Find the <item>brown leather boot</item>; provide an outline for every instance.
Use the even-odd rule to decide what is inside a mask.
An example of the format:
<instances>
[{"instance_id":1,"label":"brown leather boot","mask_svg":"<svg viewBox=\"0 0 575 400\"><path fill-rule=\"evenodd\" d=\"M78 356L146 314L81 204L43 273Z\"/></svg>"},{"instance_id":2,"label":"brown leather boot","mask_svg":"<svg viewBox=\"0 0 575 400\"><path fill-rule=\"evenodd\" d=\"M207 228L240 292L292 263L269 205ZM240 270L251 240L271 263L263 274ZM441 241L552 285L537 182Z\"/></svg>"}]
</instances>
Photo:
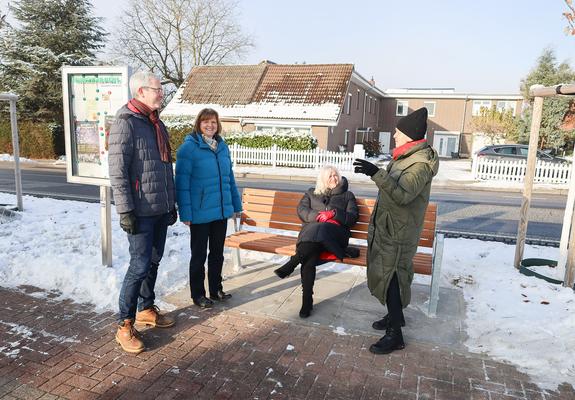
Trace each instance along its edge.
<instances>
[{"instance_id":1,"label":"brown leather boot","mask_svg":"<svg viewBox=\"0 0 575 400\"><path fill-rule=\"evenodd\" d=\"M123 350L129 353L137 354L142 352L145 348L144 344L140 337L139 333L134 327L131 320L125 319L119 326L115 338L117 342L121 346Z\"/></svg>"},{"instance_id":2,"label":"brown leather boot","mask_svg":"<svg viewBox=\"0 0 575 400\"><path fill-rule=\"evenodd\" d=\"M136 325L145 325L153 327L164 328L170 327L175 324L175 320L165 315L159 314L159 308L155 305L150 308L141 311L136 314Z\"/></svg>"}]
</instances>

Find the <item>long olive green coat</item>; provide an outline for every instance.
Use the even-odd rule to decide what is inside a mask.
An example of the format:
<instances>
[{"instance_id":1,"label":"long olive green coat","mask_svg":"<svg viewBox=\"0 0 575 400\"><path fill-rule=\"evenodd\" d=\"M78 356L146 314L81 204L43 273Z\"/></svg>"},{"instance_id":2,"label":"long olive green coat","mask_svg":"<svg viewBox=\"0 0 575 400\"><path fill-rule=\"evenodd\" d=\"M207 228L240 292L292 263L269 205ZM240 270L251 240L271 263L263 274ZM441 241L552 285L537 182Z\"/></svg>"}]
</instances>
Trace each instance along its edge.
<instances>
[{"instance_id":1,"label":"long olive green coat","mask_svg":"<svg viewBox=\"0 0 575 400\"><path fill-rule=\"evenodd\" d=\"M417 250L419 239L423 228L424 218L429 201L432 177L437 174L439 163L436 151L425 142L408 149L406 153L391 161L386 169L380 169L372 178L379 188L377 201L372 214L368 232L367 276L369 290L382 304L386 303L387 290L394 273L397 273L400 288L402 305L406 307L411 301L411 285L413 278L413 266L412 259Z\"/></svg>"}]
</instances>

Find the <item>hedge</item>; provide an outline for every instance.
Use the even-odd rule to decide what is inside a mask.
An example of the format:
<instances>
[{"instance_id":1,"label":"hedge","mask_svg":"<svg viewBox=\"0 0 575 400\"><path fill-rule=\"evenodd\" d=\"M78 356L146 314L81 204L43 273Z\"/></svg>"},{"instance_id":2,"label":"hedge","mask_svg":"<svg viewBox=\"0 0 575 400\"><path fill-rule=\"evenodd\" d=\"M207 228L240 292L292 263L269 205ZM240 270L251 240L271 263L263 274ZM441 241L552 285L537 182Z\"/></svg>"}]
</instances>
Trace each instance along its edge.
<instances>
[{"instance_id":1,"label":"hedge","mask_svg":"<svg viewBox=\"0 0 575 400\"><path fill-rule=\"evenodd\" d=\"M254 131L249 133L232 133L225 136L226 142L230 145L236 143L241 146L245 147L260 148L268 148L275 144L276 145L281 148L291 150L311 150L317 148L317 139L310 134L296 133L292 133L280 134L263 131L263 132Z\"/></svg>"},{"instance_id":2,"label":"hedge","mask_svg":"<svg viewBox=\"0 0 575 400\"><path fill-rule=\"evenodd\" d=\"M255 131L251 132L224 132L223 135L226 142L230 146L236 143L241 146L255 148L269 148L274 144L283 149L296 150L311 150L317 148L317 139L309 133L287 133L283 134L273 133L269 131ZM175 160L175 153L177 149L183 142L186 135L193 131L193 120L188 117L174 117L170 116L163 119L170 136L170 142Z\"/></svg>"},{"instance_id":3,"label":"hedge","mask_svg":"<svg viewBox=\"0 0 575 400\"><path fill-rule=\"evenodd\" d=\"M65 149L64 134L62 126L54 123L18 120L19 150L20 156L28 158L41 159L54 159L61 155L65 154ZM9 119L0 119L0 153L6 153L13 154L11 125Z\"/></svg>"}]
</instances>

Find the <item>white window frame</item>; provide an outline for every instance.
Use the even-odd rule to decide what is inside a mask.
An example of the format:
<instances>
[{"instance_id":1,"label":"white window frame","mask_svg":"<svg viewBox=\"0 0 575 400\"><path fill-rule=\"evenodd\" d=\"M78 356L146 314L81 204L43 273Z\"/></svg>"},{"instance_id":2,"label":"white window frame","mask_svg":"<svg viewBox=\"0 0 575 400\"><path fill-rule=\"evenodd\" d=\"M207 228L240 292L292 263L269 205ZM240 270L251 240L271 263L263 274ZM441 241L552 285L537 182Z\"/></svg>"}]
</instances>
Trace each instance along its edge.
<instances>
[{"instance_id":1,"label":"white window frame","mask_svg":"<svg viewBox=\"0 0 575 400\"><path fill-rule=\"evenodd\" d=\"M436 113L436 102L434 101L424 101L423 103L423 107L427 108L428 112L428 117L435 117ZM433 112L431 111L429 107L431 105L433 109Z\"/></svg>"},{"instance_id":2,"label":"white window frame","mask_svg":"<svg viewBox=\"0 0 575 400\"><path fill-rule=\"evenodd\" d=\"M408 108L409 102L406 100L397 100L396 107L396 116L406 116L408 113ZM403 107L402 113L398 112L400 111L400 106Z\"/></svg>"},{"instance_id":3,"label":"white window frame","mask_svg":"<svg viewBox=\"0 0 575 400\"><path fill-rule=\"evenodd\" d=\"M498 112L504 112L508 110L512 110L512 115L515 116L516 114L516 101L505 100L501 100L496 102L496 108ZM502 105L500 104L503 103Z\"/></svg>"},{"instance_id":4,"label":"white window frame","mask_svg":"<svg viewBox=\"0 0 575 400\"><path fill-rule=\"evenodd\" d=\"M490 109L492 106L492 101L490 100L473 100L472 109L472 116L480 116L481 114L481 109L484 108Z\"/></svg>"}]
</instances>

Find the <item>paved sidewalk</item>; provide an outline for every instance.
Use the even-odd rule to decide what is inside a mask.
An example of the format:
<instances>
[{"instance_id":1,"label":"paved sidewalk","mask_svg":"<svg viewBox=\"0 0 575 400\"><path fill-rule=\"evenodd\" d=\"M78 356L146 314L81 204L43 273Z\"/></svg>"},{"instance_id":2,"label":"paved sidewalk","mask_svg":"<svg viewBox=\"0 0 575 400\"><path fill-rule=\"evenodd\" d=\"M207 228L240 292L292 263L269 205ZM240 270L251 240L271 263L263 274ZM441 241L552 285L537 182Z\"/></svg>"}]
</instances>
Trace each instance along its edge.
<instances>
[{"instance_id":1,"label":"paved sidewalk","mask_svg":"<svg viewBox=\"0 0 575 400\"><path fill-rule=\"evenodd\" d=\"M91 306L53 300L54 295L36 292L34 288L24 287L17 290L0 289L0 397L6 399L53 399L58 398L81 399L172 399L470 399L574 399L575 392L571 386L563 385L559 392L547 393L531 383L528 377L509 365L475 354L409 339L406 349L387 356L374 356L366 350L378 337L366 333L338 334L330 327L311 321L286 321L219 306L211 310L200 310L193 306L183 306L172 313L177 319L176 327L163 330L150 328L142 331L148 350L137 356L124 354L113 340L115 318L111 313L95 314Z\"/></svg>"}]
</instances>

